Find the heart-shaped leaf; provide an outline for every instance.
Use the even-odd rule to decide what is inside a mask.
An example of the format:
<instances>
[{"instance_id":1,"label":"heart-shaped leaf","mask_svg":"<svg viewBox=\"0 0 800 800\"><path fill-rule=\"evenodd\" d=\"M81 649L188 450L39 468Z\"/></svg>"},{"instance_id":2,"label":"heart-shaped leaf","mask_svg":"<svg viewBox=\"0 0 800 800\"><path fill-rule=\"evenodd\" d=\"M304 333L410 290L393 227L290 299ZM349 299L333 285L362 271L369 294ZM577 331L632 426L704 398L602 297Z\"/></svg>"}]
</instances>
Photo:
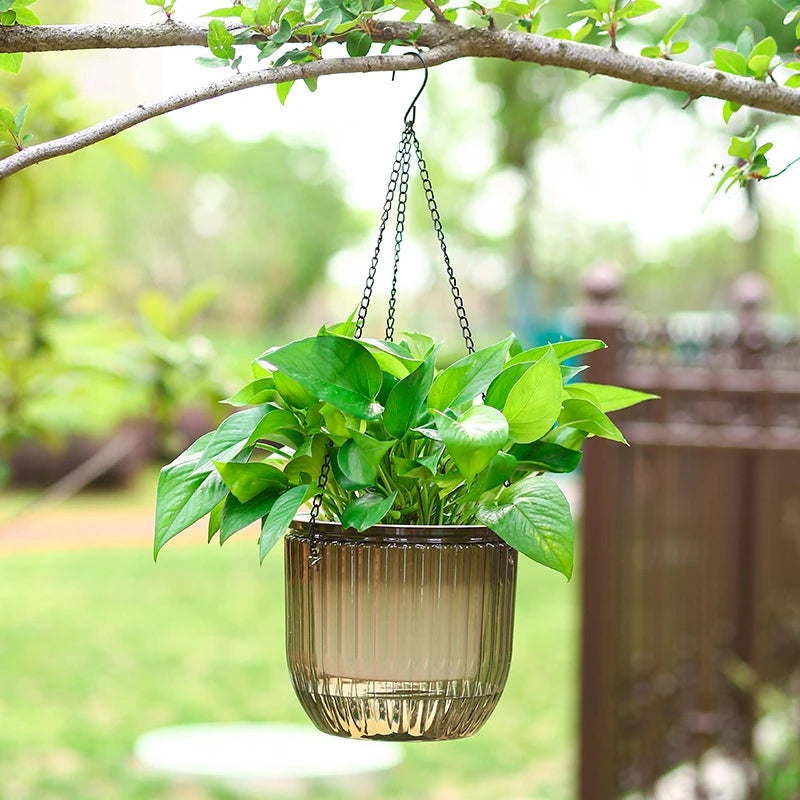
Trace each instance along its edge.
<instances>
[{"instance_id":1,"label":"heart-shaped leaf","mask_svg":"<svg viewBox=\"0 0 800 800\"><path fill-rule=\"evenodd\" d=\"M259 555L262 562L277 541L285 532L302 505L307 501L313 498L318 490L315 486L300 485L289 489L276 499L263 524L259 540Z\"/></svg>"},{"instance_id":2,"label":"heart-shaped leaf","mask_svg":"<svg viewBox=\"0 0 800 800\"><path fill-rule=\"evenodd\" d=\"M581 460L582 455L579 450L571 449L555 443L540 440L531 443L514 445L508 452L529 470L536 470L554 473L566 473L571 472L577 468Z\"/></svg>"},{"instance_id":3,"label":"heart-shaped leaf","mask_svg":"<svg viewBox=\"0 0 800 800\"><path fill-rule=\"evenodd\" d=\"M270 406L264 405L237 412L226 418L212 435L201 455L197 460L195 468L196 472L210 472L213 468L213 460L231 461L251 445L250 439L260 422L272 410Z\"/></svg>"},{"instance_id":4,"label":"heart-shaped leaf","mask_svg":"<svg viewBox=\"0 0 800 800\"><path fill-rule=\"evenodd\" d=\"M374 401L382 383L381 369L375 359L364 346L357 341L336 336L324 335L300 340L279 348L267 351L258 359L265 367L280 371L320 399L355 417L362 419L372 419L378 416L383 409Z\"/></svg>"},{"instance_id":5,"label":"heart-shaped leaf","mask_svg":"<svg viewBox=\"0 0 800 800\"><path fill-rule=\"evenodd\" d=\"M214 470L195 474L194 470L205 449L212 438L213 434L206 434L175 460L161 470L158 483L155 521L154 558L157 558L159 551L167 541L199 520L214 509L228 491L220 475Z\"/></svg>"},{"instance_id":6,"label":"heart-shaped leaf","mask_svg":"<svg viewBox=\"0 0 800 800\"><path fill-rule=\"evenodd\" d=\"M374 492L367 492L349 504L342 514L341 523L344 528L353 528L361 532L382 521L391 508L397 495L396 491L387 497Z\"/></svg>"},{"instance_id":7,"label":"heart-shaped leaf","mask_svg":"<svg viewBox=\"0 0 800 800\"><path fill-rule=\"evenodd\" d=\"M427 404L430 409L442 411L448 408L454 408L465 402L471 401L485 390L502 368L514 337L510 335L500 342L475 352L456 362L441 372L434 380L429 393Z\"/></svg>"},{"instance_id":8,"label":"heart-shaped leaf","mask_svg":"<svg viewBox=\"0 0 800 800\"><path fill-rule=\"evenodd\" d=\"M538 361L551 347L559 363L573 357L589 353L607 347L603 341L591 339L578 339L576 340L568 340L537 347L524 351L513 357L505 364L506 369L519 363L527 361Z\"/></svg>"},{"instance_id":9,"label":"heart-shaped leaf","mask_svg":"<svg viewBox=\"0 0 800 800\"><path fill-rule=\"evenodd\" d=\"M594 403L581 399L569 399L564 401L563 408L558 421L558 426L575 429L594 435L627 444L623 435L613 423Z\"/></svg>"},{"instance_id":10,"label":"heart-shaped leaf","mask_svg":"<svg viewBox=\"0 0 800 800\"><path fill-rule=\"evenodd\" d=\"M344 443L339 449L334 465L336 479L344 488L352 490L366 488L374 486L377 479L378 465L385 454L392 446L394 441L382 441L356 431L350 431L353 438Z\"/></svg>"},{"instance_id":11,"label":"heart-shaped leaf","mask_svg":"<svg viewBox=\"0 0 800 800\"><path fill-rule=\"evenodd\" d=\"M420 413L425 407L427 396L433 381L435 364L436 350L435 348L418 367L394 386L387 397L383 418L384 425L388 433L398 439L402 438L415 423Z\"/></svg>"},{"instance_id":12,"label":"heart-shaped leaf","mask_svg":"<svg viewBox=\"0 0 800 800\"><path fill-rule=\"evenodd\" d=\"M213 462L229 490L241 503L245 503L263 492L267 490L273 490L277 493L287 487L287 478L281 470L270 464L258 462L247 462L243 463L231 462Z\"/></svg>"},{"instance_id":13,"label":"heart-shaped leaf","mask_svg":"<svg viewBox=\"0 0 800 800\"><path fill-rule=\"evenodd\" d=\"M477 519L496 533L510 545L532 559L563 574L569 579L573 570L574 530L568 502L557 485L545 477L531 476L502 490L496 500L482 504L477 511Z\"/></svg>"},{"instance_id":14,"label":"heart-shaped leaf","mask_svg":"<svg viewBox=\"0 0 800 800\"><path fill-rule=\"evenodd\" d=\"M576 383L565 387L567 394L578 399L590 399L602 411L607 413L626 408L651 399L658 399L657 395L647 393L621 387L601 384L583 383ZM589 397L584 397L582 393L587 393Z\"/></svg>"},{"instance_id":15,"label":"heart-shaped leaf","mask_svg":"<svg viewBox=\"0 0 800 800\"><path fill-rule=\"evenodd\" d=\"M471 407L455 420L438 411L434 414L436 426L440 433L444 444L454 463L467 482L471 483L476 474L488 466L491 460L508 441L508 423L501 412L489 406L478 405Z\"/></svg>"},{"instance_id":16,"label":"heart-shaped leaf","mask_svg":"<svg viewBox=\"0 0 800 800\"><path fill-rule=\"evenodd\" d=\"M279 495L279 491L262 493L243 503L236 499L232 494L227 497L221 512L220 523L220 545L224 544L232 535L265 516L269 513Z\"/></svg>"},{"instance_id":17,"label":"heart-shaped leaf","mask_svg":"<svg viewBox=\"0 0 800 800\"><path fill-rule=\"evenodd\" d=\"M510 389L503 408L503 413L508 421L510 439L516 442L529 442L540 438L552 428L561 411L562 379L560 365L553 349L549 349L534 365L530 367Z\"/></svg>"}]
</instances>

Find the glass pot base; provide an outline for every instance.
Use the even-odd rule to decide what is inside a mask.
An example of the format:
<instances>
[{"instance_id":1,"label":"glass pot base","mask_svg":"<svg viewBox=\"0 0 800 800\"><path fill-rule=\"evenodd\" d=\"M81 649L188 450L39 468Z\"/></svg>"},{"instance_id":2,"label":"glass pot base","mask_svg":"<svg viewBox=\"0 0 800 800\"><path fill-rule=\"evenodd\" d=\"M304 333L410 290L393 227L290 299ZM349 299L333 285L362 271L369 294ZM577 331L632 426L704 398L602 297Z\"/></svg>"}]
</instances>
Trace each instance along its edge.
<instances>
[{"instance_id":1,"label":"glass pot base","mask_svg":"<svg viewBox=\"0 0 800 800\"><path fill-rule=\"evenodd\" d=\"M318 523L320 562L311 566L306 522L295 521L286 537L286 590L287 656L294 689L307 714L320 730L341 737L393 740L436 740L461 738L475 733L495 709L505 684L510 663L516 578L516 552L485 528L476 526L410 527L376 526L360 534L331 523Z\"/></svg>"}]
</instances>

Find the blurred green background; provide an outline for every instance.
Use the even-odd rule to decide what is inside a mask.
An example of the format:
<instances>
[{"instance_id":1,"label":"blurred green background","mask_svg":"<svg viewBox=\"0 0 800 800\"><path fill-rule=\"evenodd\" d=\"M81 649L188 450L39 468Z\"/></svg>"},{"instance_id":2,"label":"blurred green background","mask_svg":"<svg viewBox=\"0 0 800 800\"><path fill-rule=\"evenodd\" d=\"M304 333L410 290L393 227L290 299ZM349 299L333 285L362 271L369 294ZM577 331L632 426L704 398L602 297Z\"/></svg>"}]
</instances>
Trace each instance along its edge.
<instances>
[{"instance_id":1,"label":"blurred green background","mask_svg":"<svg viewBox=\"0 0 800 800\"><path fill-rule=\"evenodd\" d=\"M232 798L224 788L174 784L141 774L130 757L133 739L151 727L194 721L303 721L284 668L281 557L276 551L260 570L247 534L218 553L196 542L170 548L156 568L151 561L149 523L157 465L219 419L219 402L249 376L249 361L265 348L347 316L357 304L403 112L418 78L375 76L319 88L319 97L293 93L285 110L262 92L234 106L210 104L202 117L177 116L0 182L0 478L5 481L0 516L0 800L123 798ZM422 139L467 308L480 343L512 328L530 343L577 331L583 276L598 263L611 263L623 274L629 307L646 313L725 308L732 278L746 271L761 272L770 283L775 312L800 314L796 266L800 248L792 183L720 199L703 215L715 158L722 159L728 137L759 122L791 158L791 128L744 112L724 131L718 107L700 103L680 112L681 97L649 97L636 88L528 66L488 62L435 69L419 115ZM577 587L527 563L521 569L513 670L500 708L477 737L462 742L406 747L406 762L378 786L379 798L567 800L575 785ZM30 104L28 129L40 142L187 82L209 80L187 52L153 56L139 73L126 61L96 54L27 56L20 76L1 79L0 106ZM418 185L414 181L398 318L400 326L448 337L449 356L460 347L445 278ZM734 41L743 23L780 36L781 13L772 2L673 3L653 27L630 33L631 49L659 39L661 21L692 10L687 29L699 61L708 42ZM148 451L124 453L110 493L41 492L106 446L127 425L148 431ZM145 4L39 0L37 11L46 22L145 20ZM385 306L380 282L370 322L377 327ZM559 0L547 11L555 20L576 5ZM319 786L310 795L319 799L350 796ZM208 4L185 2L187 14L201 13Z\"/></svg>"}]
</instances>

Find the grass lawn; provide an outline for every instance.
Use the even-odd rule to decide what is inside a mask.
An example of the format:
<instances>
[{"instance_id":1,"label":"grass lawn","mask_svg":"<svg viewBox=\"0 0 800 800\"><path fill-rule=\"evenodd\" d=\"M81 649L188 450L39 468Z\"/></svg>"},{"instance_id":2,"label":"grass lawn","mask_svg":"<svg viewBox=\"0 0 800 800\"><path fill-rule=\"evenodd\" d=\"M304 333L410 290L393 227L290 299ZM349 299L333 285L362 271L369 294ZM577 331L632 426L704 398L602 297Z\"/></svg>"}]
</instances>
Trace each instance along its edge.
<instances>
[{"instance_id":1,"label":"grass lawn","mask_svg":"<svg viewBox=\"0 0 800 800\"><path fill-rule=\"evenodd\" d=\"M222 549L200 545L168 546L155 567L149 546L0 554L0 800L207 800L229 800L237 795L213 786L177 785L139 773L129 754L136 735L154 727L179 723L238 720L304 722L304 715L294 697L284 661L282 554L278 547L260 569L252 537L245 536ZM365 797L386 800L566 800L571 797L575 765L574 740L577 585L529 562L521 563L513 664L506 692L494 716L475 737L456 742L405 745L406 761ZM313 800L345 799L354 795L319 786L310 791Z\"/></svg>"}]
</instances>

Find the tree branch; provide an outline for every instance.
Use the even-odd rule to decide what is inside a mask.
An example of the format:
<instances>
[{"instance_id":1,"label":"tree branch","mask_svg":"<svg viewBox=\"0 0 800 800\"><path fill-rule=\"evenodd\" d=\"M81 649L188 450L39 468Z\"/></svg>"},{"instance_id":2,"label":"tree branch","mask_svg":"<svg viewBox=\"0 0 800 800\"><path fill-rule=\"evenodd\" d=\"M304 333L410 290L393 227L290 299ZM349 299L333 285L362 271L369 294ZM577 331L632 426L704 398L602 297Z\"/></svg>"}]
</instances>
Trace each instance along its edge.
<instances>
[{"instance_id":1,"label":"tree branch","mask_svg":"<svg viewBox=\"0 0 800 800\"><path fill-rule=\"evenodd\" d=\"M602 47L523 33L485 28L466 28L447 22L420 25L376 19L370 32L374 41L407 40L419 29L416 45L431 48L425 55L430 67L463 57L489 57L554 66L603 75L639 84L674 90L695 97L708 96L783 115L800 116L800 91L671 60L643 58ZM357 58L322 59L318 61L257 70L240 75L234 75L205 87L144 105L71 135L27 148L0 161L0 180L36 163L89 146L147 120L196 103L252 87L323 75L414 69L420 66L418 59L405 56L369 56ZM139 26L12 26L0 28L0 52L151 47L206 44L206 31L203 27L172 22Z\"/></svg>"},{"instance_id":2,"label":"tree branch","mask_svg":"<svg viewBox=\"0 0 800 800\"><path fill-rule=\"evenodd\" d=\"M0 27L0 53L36 52L101 49L155 48L177 46L207 46L207 27L174 21L134 25L95 24L26 26L18 25ZM240 22L226 26L232 30L243 27Z\"/></svg>"}]
</instances>

